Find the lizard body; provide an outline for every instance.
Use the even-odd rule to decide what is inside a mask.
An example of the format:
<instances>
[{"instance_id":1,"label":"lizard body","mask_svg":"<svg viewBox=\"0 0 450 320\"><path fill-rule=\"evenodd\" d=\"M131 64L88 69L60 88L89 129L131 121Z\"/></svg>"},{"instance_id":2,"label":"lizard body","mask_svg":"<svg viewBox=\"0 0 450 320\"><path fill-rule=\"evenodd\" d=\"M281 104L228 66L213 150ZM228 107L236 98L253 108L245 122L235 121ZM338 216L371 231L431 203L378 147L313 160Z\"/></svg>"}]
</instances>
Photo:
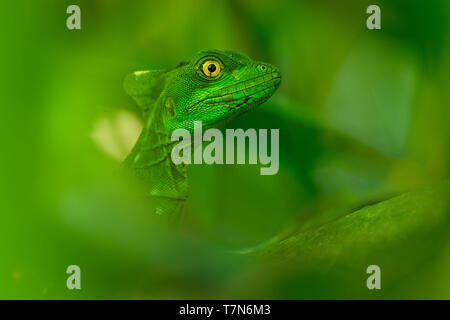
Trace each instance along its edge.
<instances>
[{"instance_id":1,"label":"lizard body","mask_svg":"<svg viewBox=\"0 0 450 320\"><path fill-rule=\"evenodd\" d=\"M177 217L181 211L188 194L188 187L185 164L175 165L171 160L171 152L174 145L170 138L173 131L180 128L193 132L195 121L202 121L204 127L217 126L255 108L267 100L279 86L281 78L279 70L270 64L254 61L244 54L232 51L209 50L200 52L189 62L183 62L174 68L166 70L138 71L126 76L124 83L124 88L143 110L145 124L136 144L124 162L124 166L132 170L148 187L148 193L156 202L156 213L163 215Z\"/></svg>"}]
</instances>

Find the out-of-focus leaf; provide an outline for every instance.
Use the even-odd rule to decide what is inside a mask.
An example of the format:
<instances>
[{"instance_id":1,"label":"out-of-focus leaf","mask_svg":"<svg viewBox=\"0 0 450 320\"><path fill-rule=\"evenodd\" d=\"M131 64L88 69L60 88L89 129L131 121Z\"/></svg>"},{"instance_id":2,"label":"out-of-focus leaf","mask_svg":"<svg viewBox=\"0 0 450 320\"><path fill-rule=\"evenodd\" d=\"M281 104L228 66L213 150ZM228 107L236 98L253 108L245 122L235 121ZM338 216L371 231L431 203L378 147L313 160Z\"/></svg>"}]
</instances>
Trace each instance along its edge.
<instances>
[{"instance_id":1,"label":"out-of-focus leaf","mask_svg":"<svg viewBox=\"0 0 450 320\"><path fill-rule=\"evenodd\" d=\"M325 116L327 122L333 127L390 156L400 157L405 155L410 124L412 99L416 75L414 60L406 51L402 52L396 45L385 40L381 40L375 36L368 35L355 45L338 74L327 104Z\"/></svg>"},{"instance_id":2,"label":"out-of-focus leaf","mask_svg":"<svg viewBox=\"0 0 450 320\"><path fill-rule=\"evenodd\" d=\"M338 258L349 259L353 261L358 259L375 249L393 247L412 240L415 235L425 233L445 225L449 218L450 202L449 198L450 192L450 181L446 181L443 185L421 191L406 193L397 197L365 207L342 218L319 227L298 233L281 242L272 245L264 250L261 254L284 260L298 259L302 261L338 259Z\"/></svg>"}]
</instances>

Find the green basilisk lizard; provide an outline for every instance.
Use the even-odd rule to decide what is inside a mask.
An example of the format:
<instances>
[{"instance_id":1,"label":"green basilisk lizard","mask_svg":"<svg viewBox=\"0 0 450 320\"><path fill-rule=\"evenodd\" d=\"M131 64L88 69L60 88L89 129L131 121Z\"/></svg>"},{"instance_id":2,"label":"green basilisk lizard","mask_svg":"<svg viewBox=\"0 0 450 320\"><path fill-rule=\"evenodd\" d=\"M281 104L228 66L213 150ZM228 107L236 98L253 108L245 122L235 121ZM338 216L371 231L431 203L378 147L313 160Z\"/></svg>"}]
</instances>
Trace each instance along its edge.
<instances>
[{"instance_id":1,"label":"green basilisk lizard","mask_svg":"<svg viewBox=\"0 0 450 320\"><path fill-rule=\"evenodd\" d=\"M182 62L173 69L135 72L125 77L124 86L126 91L137 103L142 108L145 122L144 127L134 147L124 162L125 167L131 169L148 188L148 193L154 200L156 213L172 217L179 216L188 193L188 187L185 164L175 165L171 160L171 153L174 143L170 137L175 129L182 128L192 132L194 121L202 121L204 127L217 126L255 108L267 100L273 94L280 84L281 76L277 68L267 63L254 61L244 54L232 51L209 50L200 52L189 62Z\"/></svg>"}]
</instances>

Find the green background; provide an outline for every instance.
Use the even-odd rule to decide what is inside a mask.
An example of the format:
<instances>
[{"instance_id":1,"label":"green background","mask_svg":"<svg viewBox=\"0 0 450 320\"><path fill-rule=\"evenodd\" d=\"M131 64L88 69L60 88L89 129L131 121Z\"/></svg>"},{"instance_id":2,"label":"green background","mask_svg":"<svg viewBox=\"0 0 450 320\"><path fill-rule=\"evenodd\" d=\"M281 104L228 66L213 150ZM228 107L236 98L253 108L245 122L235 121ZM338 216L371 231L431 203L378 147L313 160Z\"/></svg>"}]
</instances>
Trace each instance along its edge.
<instances>
[{"instance_id":1,"label":"green background","mask_svg":"<svg viewBox=\"0 0 450 320\"><path fill-rule=\"evenodd\" d=\"M0 22L2 74L1 142L0 299L72 299L259 298L270 299L327 298L398 298L450 298L449 184L450 160L450 3L446 1L283 1L121 1L117 0L55 1L10 1L2 5ZM230 123L228 127L280 129L280 170L276 176L261 176L257 165L193 166L189 168L191 191L185 218L178 228L164 228L156 224L132 185L117 176L119 154L123 154L136 137L141 119L138 107L122 90L122 78L131 71L172 67L203 49L240 50L256 60L266 61L280 67L283 82L273 97L259 109ZM286 239L282 244L273 244L263 254L243 255L228 253L258 245L278 235ZM66 267L72 264L81 266L82 290L66 289ZM66 7L72 3L81 6L81 30L66 29ZM366 8L373 3L381 6L381 30L366 29ZM368 290L366 268L373 264L381 266L382 290Z\"/></svg>"}]
</instances>

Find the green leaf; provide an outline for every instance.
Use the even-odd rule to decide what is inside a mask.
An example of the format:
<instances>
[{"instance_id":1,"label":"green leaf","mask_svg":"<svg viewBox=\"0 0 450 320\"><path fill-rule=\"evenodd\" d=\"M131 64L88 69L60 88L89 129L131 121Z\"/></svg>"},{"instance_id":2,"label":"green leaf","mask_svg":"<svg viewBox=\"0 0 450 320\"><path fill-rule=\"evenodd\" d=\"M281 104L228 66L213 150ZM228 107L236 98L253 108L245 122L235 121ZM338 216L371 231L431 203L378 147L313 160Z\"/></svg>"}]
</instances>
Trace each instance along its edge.
<instances>
[{"instance_id":1,"label":"green leaf","mask_svg":"<svg viewBox=\"0 0 450 320\"><path fill-rule=\"evenodd\" d=\"M400 249L408 249L405 255L409 256L413 255L417 257L421 248L425 252L429 250L422 239L431 242L436 240L435 247L440 241L440 235L448 235L448 224L450 216L450 179L441 185L423 190L406 193L388 200L361 209L349 214L344 217L321 226L299 232L282 241L270 245L256 254L281 261L292 260L304 263L312 261L344 261L348 263L358 262L379 253L380 259L395 258Z\"/></svg>"}]
</instances>

